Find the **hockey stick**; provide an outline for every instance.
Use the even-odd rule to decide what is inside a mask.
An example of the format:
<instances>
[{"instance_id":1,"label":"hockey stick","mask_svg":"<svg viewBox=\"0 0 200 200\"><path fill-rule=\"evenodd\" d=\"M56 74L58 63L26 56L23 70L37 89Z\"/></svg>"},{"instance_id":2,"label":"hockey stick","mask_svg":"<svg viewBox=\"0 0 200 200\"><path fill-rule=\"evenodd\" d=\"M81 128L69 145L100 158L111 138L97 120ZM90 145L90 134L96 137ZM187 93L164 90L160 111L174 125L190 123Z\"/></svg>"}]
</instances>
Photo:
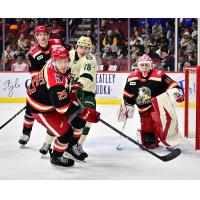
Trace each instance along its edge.
<instances>
[{"instance_id":1,"label":"hockey stick","mask_svg":"<svg viewBox=\"0 0 200 200\"><path fill-rule=\"evenodd\" d=\"M171 148L167 149L171 152L163 156L161 156L152 151L151 151L133 139L126 135L122 132L117 129L102 119L100 117L100 122L102 123L116 132L127 139L135 144L144 150L161 160L167 162L165 161L169 161L177 157L181 154L181 150L179 148L173 149Z\"/></svg>"},{"instance_id":2,"label":"hockey stick","mask_svg":"<svg viewBox=\"0 0 200 200\"><path fill-rule=\"evenodd\" d=\"M170 151L171 152L163 156L161 156L152 151L151 151L133 139L128 136L111 125L102 119L100 117L99 121L105 125L119 134L125 138L132 142L138 146L142 149L146 151L159 159L166 162L167 161L169 161L177 157L181 154L181 150L178 148L175 149L171 148L166 149ZM79 99L77 101L82 108L84 108L84 106L82 104Z\"/></svg>"},{"instance_id":3,"label":"hockey stick","mask_svg":"<svg viewBox=\"0 0 200 200\"><path fill-rule=\"evenodd\" d=\"M22 112L23 112L24 109L25 111L26 106L25 106L20 110L12 117L0 127L0 130L5 126L16 117Z\"/></svg>"}]
</instances>

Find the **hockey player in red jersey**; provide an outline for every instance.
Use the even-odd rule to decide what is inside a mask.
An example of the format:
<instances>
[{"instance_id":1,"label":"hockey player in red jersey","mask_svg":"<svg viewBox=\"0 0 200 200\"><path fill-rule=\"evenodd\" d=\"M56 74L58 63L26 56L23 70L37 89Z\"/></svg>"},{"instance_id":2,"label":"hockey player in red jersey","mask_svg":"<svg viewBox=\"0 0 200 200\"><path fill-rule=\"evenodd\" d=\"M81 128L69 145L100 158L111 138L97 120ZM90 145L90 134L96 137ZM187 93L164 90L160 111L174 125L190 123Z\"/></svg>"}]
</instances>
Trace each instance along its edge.
<instances>
[{"instance_id":1,"label":"hockey player in red jersey","mask_svg":"<svg viewBox=\"0 0 200 200\"><path fill-rule=\"evenodd\" d=\"M52 49L60 45L61 45L61 41L57 39L49 39L49 32L47 27L43 25L39 26L37 26L34 31L35 37L37 43L34 48L30 51L28 55L31 66L30 65L29 71L31 75L32 79L38 73L50 58ZM21 132L24 134L20 137L19 142L20 144L25 145L28 141L30 138L30 136L32 129L34 121L34 118L33 118L31 113L29 104L27 104L24 118L23 131Z\"/></svg>"},{"instance_id":2,"label":"hockey player in red jersey","mask_svg":"<svg viewBox=\"0 0 200 200\"><path fill-rule=\"evenodd\" d=\"M82 108L77 102L77 95L75 91L69 91L69 83L71 74L69 68L69 55L67 50L63 47L58 47L53 49L51 54L51 58L39 73L34 77L30 86L27 92L28 94L28 102L31 108L32 116L50 132L52 136L56 136L55 140L54 140L52 145L53 149L51 149L50 154L50 163L63 166L72 166L74 163L74 161L63 156L63 152L68 148L68 151L74 158L82 161L84 158L78 148L77 139L72 136L77 135L73 132L77 132L82 131L82 128L86 125L86 121L94 123L98 122L100 113L90 108Z\"/></svg>"},{"instance_id":3,"label":"hockey player in red jersey","mask_svg":"<svg viewBox=\"0 0 200 200\"><path fill-rule=\"evenodd\" d=\"M181 87L173 80L162 71L152 68L152 61L150 57L145 54L138 59L138 66L139 70L133 72L128 76L124 90L123 98L124 100L124 105L121 106L119 115L119 119L123 119L127 117L131 118L133 117L134 107L135 103L137 105L139 112L141 124L141 129L139 132L141 144L150 149L158 147L159 141L169 147L171 146L166 141L166 137L171 134L176 134L176 118L173 122L173 117L174 116L170 117L170 113L173 108L168 109L168 110L164 108L162 113L158 111L160 108L157 103L156 110L154 105L155 101L154 100L167 91L165 98L168 98L168 94L172 94L172 98L177 102L182 102L184 99ZM169 133L169 127L171 122L175 123L172 128ZM169 126L164 128L162 123L164 121ZM165 115L161 119L161 115Z\"/></svg>"}]
</instances>

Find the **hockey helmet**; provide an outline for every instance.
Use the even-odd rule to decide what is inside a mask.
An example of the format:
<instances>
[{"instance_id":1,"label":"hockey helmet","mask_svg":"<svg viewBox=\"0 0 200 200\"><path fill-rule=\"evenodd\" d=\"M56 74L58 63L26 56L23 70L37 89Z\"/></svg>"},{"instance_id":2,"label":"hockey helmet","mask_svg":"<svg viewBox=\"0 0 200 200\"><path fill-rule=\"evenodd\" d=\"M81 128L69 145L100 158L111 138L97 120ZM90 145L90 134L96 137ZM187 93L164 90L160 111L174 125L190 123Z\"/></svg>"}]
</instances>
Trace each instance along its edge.
<instances>
[{"instance_id":1,"label":"hockey helmet","mask_svg":"<svg viewBox=\"0 0 200 200\"><path fill-rule=\"evenodd\" d=\"M149 72L153 69L152 65L153 67L153 63L152 60L148 55L144 54L140 57L139 56L137 63L138 63L138 67L140 71L144 77L148 76Z\"/></svg>"},{"instance_id":2,"label":"hockey helmet","mask_svg":"<svg viewBox=\"0 0 200 200\"><path fill-rule=\"evenodd\" d=\"M81 36L77 42L77 46L88 47L89 49L92 45L91 39L89 37Z\"/></svg>"},{"instance_id":3,"label":"hockey helmet","mask_svg":"<svg viewBox=\"0 0 200 200\"><path fill-rule=\"evenodd\" d=\"M44 25L39 25L41 26L37 26L34 31L34 34L37 35L41 32L47 32L45 33L49 34L49 32L48 28Z\"/></svg>"},{"instance_id":4,"label":"hockey helmet","mask_svg":"<svg viewBox=\"0 0 200 200\"><path fill-rule=\"evenodd\" d=\"M51 53L51 58L54 62L56 59L68 59L69 58L69 54L68 50L64 47L63 46L59 46L59 47L54 48Z\"/></svg>"}]
</instances>

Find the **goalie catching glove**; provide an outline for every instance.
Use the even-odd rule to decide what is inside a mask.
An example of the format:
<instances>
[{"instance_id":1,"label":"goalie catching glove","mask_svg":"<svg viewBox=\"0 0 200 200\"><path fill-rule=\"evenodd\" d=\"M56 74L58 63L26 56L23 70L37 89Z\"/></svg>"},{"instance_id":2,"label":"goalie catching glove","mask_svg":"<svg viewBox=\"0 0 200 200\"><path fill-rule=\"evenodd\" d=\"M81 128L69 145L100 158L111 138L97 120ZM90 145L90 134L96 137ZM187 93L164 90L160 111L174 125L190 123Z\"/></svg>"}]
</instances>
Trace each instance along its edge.
<instances>
[{"instance_id":1,"label":"goalie catching glove","mask_svg":"<svg viewBox=\"0 0 200 200\"><path fill-rule=\"evenodd\" d=\"M168 89L167 92L169 96L173 103L174 102L180 103L184 101L184 96L182 90L178 88L171 88L173 89Z\"/></svg>"},{"instance_id":2,"label":"goalie catching glove","mask_svg":"<svg viewBox=\"0 0 200 200\"><path fill-rule=\"evenodd\" d=\"M118 119L119 123L121 121L125 121L127 117L128 118L133 118L135 109L134 106L130 106L125 104L121 104L118 112Z\"/></svg>"}]
</instances>

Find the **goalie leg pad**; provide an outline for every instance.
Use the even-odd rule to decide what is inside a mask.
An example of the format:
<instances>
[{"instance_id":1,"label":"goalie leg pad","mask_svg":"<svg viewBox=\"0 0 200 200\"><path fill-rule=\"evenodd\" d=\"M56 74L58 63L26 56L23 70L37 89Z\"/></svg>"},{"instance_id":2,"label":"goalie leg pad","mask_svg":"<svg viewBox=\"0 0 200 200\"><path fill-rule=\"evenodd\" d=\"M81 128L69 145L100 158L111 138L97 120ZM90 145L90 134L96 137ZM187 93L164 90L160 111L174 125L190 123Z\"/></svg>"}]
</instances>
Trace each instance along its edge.
<instances>
[{"instance_id":1,"label":"goalie leg pad","mask_svg":"<svg viewBox=\"0 0 200 200\"><path fill-rule=\"evenodd\" d=\"M141 130L137 132L140 133L141 140L141 144L146 147L150 149L153 149L158 147L159 142L157 134L155 131L154 123L155 123L153 119L151 114L153 110L153 107L151 110L150 108L147 112L143 113L140 114L141 126Z\"/></svg>"},{"instance_id":2,"label":"goalie leg pad","mask_svg":"<svg viewBox=\"0 0 200 200\"><path fill-rule=\"evenodd\" d=\"M152 100L152 104L154 108L154 112L152 112L152 117L154 121L155 130L158 136L162 143L168 147L176 145L180 143L182 141L180 140L179 140L172 142L172 138L180 138L178 137L174 137L178 135L178 121L174 106L170 99L168 94L166 92L162 94L153 99Z\"/></svg>"}]
</instances>

